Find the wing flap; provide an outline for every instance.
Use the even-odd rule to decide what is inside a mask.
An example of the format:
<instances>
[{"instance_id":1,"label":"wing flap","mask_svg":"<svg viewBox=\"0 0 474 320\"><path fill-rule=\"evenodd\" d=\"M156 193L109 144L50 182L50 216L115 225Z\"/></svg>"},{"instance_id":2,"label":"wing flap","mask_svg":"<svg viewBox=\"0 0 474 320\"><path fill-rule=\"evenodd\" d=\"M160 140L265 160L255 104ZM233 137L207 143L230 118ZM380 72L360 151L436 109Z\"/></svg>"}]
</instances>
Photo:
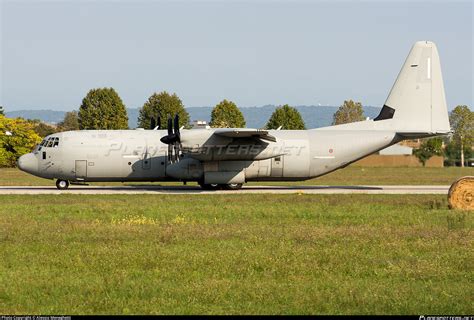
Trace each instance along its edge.
<instances>
[{"instance_id":1,"label":"wing flap","mask_svg":"<svg viewBox=\"0 0 474 320\"><path fill-rule=\"evenodd\" d=\"M251 128L235 129L230 128L228 129L218 129L213 133L216 135L225 137L236 138L257 138L269 141L276 142L276 138L273 136L269 134L267 130L259 129L249 129Z\"/></svg>"}]
</instances>

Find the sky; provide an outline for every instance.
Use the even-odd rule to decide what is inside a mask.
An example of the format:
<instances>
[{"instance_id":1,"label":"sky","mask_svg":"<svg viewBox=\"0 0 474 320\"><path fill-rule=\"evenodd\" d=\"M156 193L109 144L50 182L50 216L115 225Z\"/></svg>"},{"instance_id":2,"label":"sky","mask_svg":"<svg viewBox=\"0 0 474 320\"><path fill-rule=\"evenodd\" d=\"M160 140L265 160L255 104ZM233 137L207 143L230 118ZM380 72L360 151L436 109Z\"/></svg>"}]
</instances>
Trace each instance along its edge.
<instances>
[{"instance_id":1,"label":"sky","mask_svg":"<svg viewBox=\"0 0 474 320\"><path fill-rule=\"evenodd\" d=\"M141 107L152 93L162 91L175 92L187 107L213 106L226 97L241 107L288 104L293 105L339 105L348 98L373 106L382 106L397 75L413 43L418 40L430 40L438 44L449 110L460 104L473 105L473 2L433 1L261 1L54 1L0 0L0 104L8 111L23 109L73 110L79 107L82 99L92 87L114 87L128 108Z\"/></svg>"}]
</instances>

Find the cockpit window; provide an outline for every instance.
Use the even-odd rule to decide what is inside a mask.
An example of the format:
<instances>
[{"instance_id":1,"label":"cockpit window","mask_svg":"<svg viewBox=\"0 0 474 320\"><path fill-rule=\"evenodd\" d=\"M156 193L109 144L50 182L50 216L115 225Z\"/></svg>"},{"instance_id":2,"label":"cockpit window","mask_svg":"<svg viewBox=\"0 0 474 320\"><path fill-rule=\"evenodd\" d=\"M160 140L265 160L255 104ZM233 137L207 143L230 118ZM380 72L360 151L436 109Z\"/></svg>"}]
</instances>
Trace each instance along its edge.
<instances>
[{"instance_id":1,"label":"cockpit window","mask_svg":"<svg viewBox=\"0 0 474 320\"><path fill-rule=\"evenodd\" d=\"M40 147L58 147L59 145L59 137L50 137L46 139L45 139L40 143Z\"/></svg>"}]
</instances>

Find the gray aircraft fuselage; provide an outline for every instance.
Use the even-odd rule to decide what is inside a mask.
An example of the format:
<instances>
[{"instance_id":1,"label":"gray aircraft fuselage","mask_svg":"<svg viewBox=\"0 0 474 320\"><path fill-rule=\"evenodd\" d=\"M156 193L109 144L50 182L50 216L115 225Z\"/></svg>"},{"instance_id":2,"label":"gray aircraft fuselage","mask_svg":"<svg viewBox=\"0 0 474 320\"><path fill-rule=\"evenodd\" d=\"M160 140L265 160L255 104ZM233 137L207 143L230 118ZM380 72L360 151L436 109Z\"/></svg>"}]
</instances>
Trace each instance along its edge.
<instances>
[{"instance_id":1,"label":"gray aircraft fuselage","mask_svg":"<svg viewBox=\"0 0 474 320\"><path fill-rule=\"evenodd\" d=\"M212 150L204 155L208 160L202 161L194 159L186 154L175 163L168 162L168 146L160 142L160 138L166 135L166 130L87 130L56 133L46 138L59 138L57 147L38 147L31 153L20 159L19 166L23 170L43 178L76 181L197 181L202 179L205 172L224 172L243 173L243 179L238 182L273 180L305 180L325 174L339 168L399 141L395 132L383 131L373 131L357 132L357 136L350 131L333 132L332 130L292 130L268 131L277 138L277 143L269 143L260 150L256 150L260 154L268 151L269 158L258 160L232 160L232 156L240 158L252 151L235 143L226 147L222 143L221 152L217 153ZM189 131L204 131L210 135L214 129L193 129Z\"/></svg>"}]
</instances>

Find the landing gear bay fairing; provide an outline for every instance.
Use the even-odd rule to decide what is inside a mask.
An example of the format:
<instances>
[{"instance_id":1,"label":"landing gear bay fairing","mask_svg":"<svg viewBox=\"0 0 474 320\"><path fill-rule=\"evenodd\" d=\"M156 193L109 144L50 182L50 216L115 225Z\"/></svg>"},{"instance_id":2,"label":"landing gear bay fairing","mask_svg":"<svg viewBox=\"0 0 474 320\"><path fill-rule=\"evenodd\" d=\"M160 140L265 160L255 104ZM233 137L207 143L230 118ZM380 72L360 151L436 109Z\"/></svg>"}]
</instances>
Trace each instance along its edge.
<instances>
[{"instance_id":1,"label":"landing gear bay fairing","mask_svg":"<svg viewBox=\"0 0 474 320\"><path fill-rule=\"evenodd\" d=\"M375 119L308 130L268 130L244 128L227 128L185 129L179 128L179 118L168 119L167 130L87 130L56 133L47 137L30 153L22 156L18 161L19 168L31 174L48 179L56 179L58 189L67 189L70 183L125 181L196 181L205 189L227 188L238 189L247 181L289 181L306 180L329 173L405 139L421 138L448 134L450 130L438 50L433 42L421 41L414 44L379 115ZM161 120L155 119L151 122L153 127Z\"/></svg>"}]
</instances>

